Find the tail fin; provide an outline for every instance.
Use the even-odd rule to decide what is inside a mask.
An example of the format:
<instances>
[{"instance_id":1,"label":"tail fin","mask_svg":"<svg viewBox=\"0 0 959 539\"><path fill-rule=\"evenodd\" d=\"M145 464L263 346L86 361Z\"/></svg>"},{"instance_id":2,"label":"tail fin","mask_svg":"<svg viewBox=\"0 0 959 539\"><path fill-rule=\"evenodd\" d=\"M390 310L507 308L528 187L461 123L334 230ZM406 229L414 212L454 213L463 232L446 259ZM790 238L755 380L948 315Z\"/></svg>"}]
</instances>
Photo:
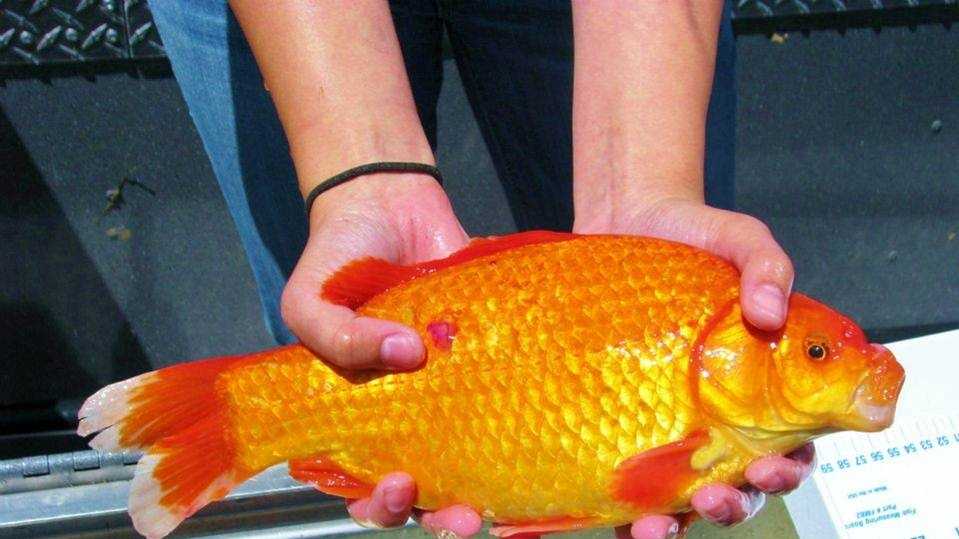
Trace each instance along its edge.
<instances>
[{"instance_id":1,"label":"tail fin","mask_svg":"<svg viewBox=\"0 0 959 539\"><path fill-rule=\"evenodd\" d=\"M89 443L91 447L103 451L140 449L146 452L137 467L129 498L129 511L137 531L149 538L159 538L168 534L183 520L209 503L223 498L232 488L256 473L237 466L224 396L219 393L216 381L221 373L236 366L277 358L279 349L246 356L224 357L177 365L145 374L105 387L88 399L80 409L79 436L98 433Z\"/></svg>"}]
</instances>

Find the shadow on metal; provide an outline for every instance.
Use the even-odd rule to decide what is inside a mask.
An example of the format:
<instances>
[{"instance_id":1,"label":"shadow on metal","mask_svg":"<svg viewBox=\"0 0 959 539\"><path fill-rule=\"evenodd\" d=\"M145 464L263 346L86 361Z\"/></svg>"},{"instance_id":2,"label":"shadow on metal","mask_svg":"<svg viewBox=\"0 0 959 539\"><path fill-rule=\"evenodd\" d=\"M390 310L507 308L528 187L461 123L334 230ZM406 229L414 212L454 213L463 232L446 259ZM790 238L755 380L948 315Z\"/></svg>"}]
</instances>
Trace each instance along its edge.
<instances>
[{"instance_id":1,"label":"shadow on metal","mask_svg":"<svg viewBox=\"0 0 959 539\"><path fill-rule=\"evenodd\" d=\"M0 458L69 450L83 446L75 435L65 436L56 432L74 428L79 400L115 378L124 378L150 369L145 353L54 194L36 166L15 128L0 109L0 228L0 275L0 349L4 372L0 379ZM110 373L92 363L91 356L118 358ZM64 328L72 327L68 321L84 321L84 332L69 333ZM69 270L65 272L65 261L69 261Z\"/></svg>"},{"instance_id":2,"label":"shadow on metal","mask_svg":"<svg viewBox=\"0 0 959 539\"><path fill-rule=\"evenodd\" d=\"M735 35L761 34L770 34L778 32L797 31L807 32L829 30L843 32L847 29L858 28L871 28L879 31L885 27L914 27L933 24L943 25L949 28L953 22L959 21L959 4L943 2L937 5L916 5L908 7L884 7L869 9L857 9L806 11L796 8L789 10L778 6L775 11L765 12L757 9L745 11L741 8L733 23ZM801 4L801 2L775 2L779 6ZM763 4L760 2L747 2L751 4Z\"/></svg>"},{"instance_id":3,"label":"shadow on metal","mask_svg":"<svg viewBox=\"0 0 959 539\"><path fill-rule=\"evenodd\" d=\"M20 0L0 3L0 65L65 65L75 63L92 63L102 69L104 63L148 60L165 57L165 50L146 0L58 0L34 1ZM833 0L828 2L804 0L735 0L734 5L734 30L737 35L791 31L836 30L842 31L849 28L875 28L932 24L950 25L959 18L959 6L952 0Z\"/></svg>"},{"instance_id":4,"label":"shadow on metal","mask_svg":"<svg viewBox=\"0 0 959 539\"><path fill-rule=\"evenodd\" d=\"M97 76L118 73L124 73L133 78L153 79L173 77L169 62L166 58L162 58L109 60L101 60L84 62L37 64L0 64L0 88L4 85L5 80L34 79L48 82L54 79L78 77L94 82Z\"/></svg>"},{"instance_id":5,"label":"shadow on metal","mask_svg":"<svg viewBox=\"0 0 959 539\"><path fill-rule=\"evenodd\" d=\"M926 324L914 326L893 327L885 328L878 328L865 331L871 341L884 344L948 331L959 329L959 322L949 322L947 323Z\"/></svg>"}]
</instances>

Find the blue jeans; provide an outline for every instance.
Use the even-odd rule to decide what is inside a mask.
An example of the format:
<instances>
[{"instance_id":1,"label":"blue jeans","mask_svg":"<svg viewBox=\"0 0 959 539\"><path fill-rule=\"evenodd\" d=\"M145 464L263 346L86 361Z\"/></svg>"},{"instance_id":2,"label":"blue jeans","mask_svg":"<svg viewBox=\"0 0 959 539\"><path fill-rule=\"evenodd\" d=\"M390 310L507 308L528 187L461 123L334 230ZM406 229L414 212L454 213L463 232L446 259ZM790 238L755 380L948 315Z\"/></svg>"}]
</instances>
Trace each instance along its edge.
<instances>
[{"instance_id":1,"label":"blue jeans","mask_svg":"<svg viewBox=\"0 0 959 539\"><path fill-rule=\"evenodd\" d=\"M569 229L572 223L572 170L571 125L573 41L569 3L552 0L488 0L465 2L442 0L390 0L392 13L419 114L431 146L436 146L436 107L442 80L442 34L447 31L460 76L519 228ZM251 266L269 330L280 344L296 340L280 319L279 297L307 239L307 224L285 136L250 49L225 0L166 0L150 4L174 71L234 221ZM708 114L705 169L707 203L719 207L734 207L735 82L734 77L735 49L728 4L721 27L715 79Z\"/></svg>"}]
</instances>

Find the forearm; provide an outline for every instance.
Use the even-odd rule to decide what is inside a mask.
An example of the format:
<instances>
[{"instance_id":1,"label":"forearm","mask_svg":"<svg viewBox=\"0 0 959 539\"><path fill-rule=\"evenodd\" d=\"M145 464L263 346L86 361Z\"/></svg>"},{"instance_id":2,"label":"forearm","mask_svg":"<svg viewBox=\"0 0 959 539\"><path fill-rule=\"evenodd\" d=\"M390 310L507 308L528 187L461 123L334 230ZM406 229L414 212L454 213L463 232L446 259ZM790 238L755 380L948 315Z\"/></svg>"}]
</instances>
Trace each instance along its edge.
<instances>
[{"instance_id":1,"label":"forearm","mask_svg":"<svg viewBox=\"0 0 959 539\"><path fill-rule=\"evenodd\" d=\"M374 161L415 161L433 164L433 156L419 121L388 5L385 0L356 0L347 8L338 0L286 1L265 3L260 0L229 0L251 46L288 138L301 190L305 194L321 181L353 166Z\"/></svg>"},{"instance_id":2,"label":"forearm","mask_svg":"<svg viewBox=\"0 0 959 539\"><path fill-rule=\"evenodd\" d=\"M618 219L645 202L666 197L703 200L703 164L706 114L712 82L722 1L690 0L609 1L573 0L575 52L573 122L574 196L577 226L616 228L623 223L600 223L592 221Z\"/></svg>"}]
</instances>

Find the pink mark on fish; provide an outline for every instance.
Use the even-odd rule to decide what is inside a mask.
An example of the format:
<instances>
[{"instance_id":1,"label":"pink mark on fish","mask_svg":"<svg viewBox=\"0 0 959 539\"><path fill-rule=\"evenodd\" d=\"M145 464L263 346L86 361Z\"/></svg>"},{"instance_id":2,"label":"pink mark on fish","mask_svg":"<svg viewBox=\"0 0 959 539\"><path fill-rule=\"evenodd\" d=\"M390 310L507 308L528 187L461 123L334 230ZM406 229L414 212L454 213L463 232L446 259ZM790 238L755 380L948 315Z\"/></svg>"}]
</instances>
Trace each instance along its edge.
<instances>
[{"instance_id":1,"label":"pink mark on fish","mask_svg":"<svg viewBox=\"0 0 959 539\"><path fill-rule=\"evenodd\" d=\"M435 321L428 324L427 331L432 338L435 346L442 350L450 350L456 333L456 328L453 323L444 321Z\"/></svg>"}]
</instances>

